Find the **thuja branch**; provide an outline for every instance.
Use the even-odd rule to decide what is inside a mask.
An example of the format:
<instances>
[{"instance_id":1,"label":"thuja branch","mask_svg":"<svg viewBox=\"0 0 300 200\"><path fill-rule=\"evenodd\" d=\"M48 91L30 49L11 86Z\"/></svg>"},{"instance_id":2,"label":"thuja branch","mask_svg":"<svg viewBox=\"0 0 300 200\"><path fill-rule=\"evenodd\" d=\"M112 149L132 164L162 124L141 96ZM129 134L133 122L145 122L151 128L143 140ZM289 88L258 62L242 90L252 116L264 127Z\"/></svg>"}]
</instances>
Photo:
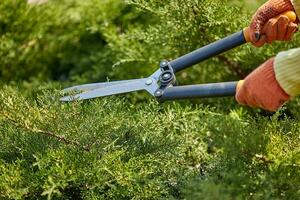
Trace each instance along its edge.
<instances>
[{"instance_id":1,"label":"thuja branch","mask_svg":"<svg viewBox=\"0 0 300 200\"><path fill-rule=\"evenodd\" d=\"M225 64L229 66L230 71L236 75L241 79L245 78L246 76L245 72L243 72L243 70L239 67L238 63L234 62L230 60L226 57L223 55L218 55L217 58L221 61L225 63Z\"/></svg>"},{"instance_id":2,"label":"thuja branch","mask_svg":"<svg viewBox=\"0 0 300 200\"><path fill-rule=\"evenodd\" d=\"M217 57L219 60L223 62L228 66L230 71L234 73L234 74L238 76L238 78L242 79L246 77L247 74L239 67L238 63L232 61L227 58L223 55L218 55Z\"/></svg>"},{"instance_id":3,"label":"thuja branch","mask_svg":"<svg viewBox=\"0 0 300 200\"><path fill-rule=\"evenodd\" d=\"M38 129L31 127L27 124L25 123L23 124L18 122L6 113L2 113L2 116L4 116L6 120L7 120L16 127L22 129L35 133L44 135L50 137L54 138L59 141L62 142L67 145L71 145L79 147L84 150L87 151L91 150L90 149L89 146L82 146L78 141L74 140L70 140L56 133L55 132Z\"/></svg>"}]
</instances>

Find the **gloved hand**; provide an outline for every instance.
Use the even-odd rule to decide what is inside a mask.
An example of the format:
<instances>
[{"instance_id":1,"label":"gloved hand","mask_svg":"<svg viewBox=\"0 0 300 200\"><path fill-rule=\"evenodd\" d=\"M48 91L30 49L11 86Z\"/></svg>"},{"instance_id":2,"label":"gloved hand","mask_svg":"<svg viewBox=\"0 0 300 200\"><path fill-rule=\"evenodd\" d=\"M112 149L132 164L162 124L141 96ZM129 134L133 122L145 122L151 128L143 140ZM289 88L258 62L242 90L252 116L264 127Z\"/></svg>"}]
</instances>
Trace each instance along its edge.
<instances>
[{"instance_id":1,"label":"gloved hand","mask_svg":"<svg viewBox=\"0 0 300 200\"><path fill-rule=\"evenodd\" d=\"M237 88L236 99L239 103L253 107L258 107L270 111L275 111L283 105L287 101L291 98L281 87L276 79L274 69L274 58L271 58L255 70L249 75L248 75L244 81L239 84Z\"/></svg>"},{"instance_id":2,"label":"gloved hand","mask_svg":"<svg viewBox=\"0 0 300 200\"><path fill-rule=\"evenodd\" d=\"M282 16L277 19L274 18L287 11L294 11L294 8L290 0L268 0L264 5L259 8L253 17L250 26L250 38L254 46L260 47L266 43L270 43L276 40L283 40L281 41L290 40L293 36L293 34L297 31L299 19L294 23L289 21L289 20L286 16Z\"/></svg>"}]
</instances>

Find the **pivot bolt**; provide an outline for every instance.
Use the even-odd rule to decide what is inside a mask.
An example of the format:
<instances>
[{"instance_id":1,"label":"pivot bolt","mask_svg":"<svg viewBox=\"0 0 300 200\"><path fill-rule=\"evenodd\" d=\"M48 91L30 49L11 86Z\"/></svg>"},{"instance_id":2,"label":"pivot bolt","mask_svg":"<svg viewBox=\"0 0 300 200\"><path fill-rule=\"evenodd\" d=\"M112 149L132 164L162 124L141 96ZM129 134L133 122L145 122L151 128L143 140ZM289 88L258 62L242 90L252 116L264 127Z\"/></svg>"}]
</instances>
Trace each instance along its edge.
<instances>
[{"instance_id":1,"label":"pivot bolt","mask_svg":"<svg viewBox=\"0 0 300 200\"><path fill-rule=\"evenodd\" d=\"M170 79L171 78L171 74L170 73L166 73L163 75L163 79L166 80Z\"/></svg>"},{"instance_id":2,"label":"pivot bolt","mask_svg":"<svg viewBox=\"0 0 300 200\"><path fill-rule=\"evenodd\" d=\"M148 86L152 84L153 82L153 80L152 79L148 79L146 82L146 86L147 84Z\"/></svg>"},{"instance_id":3,"label":"pivot bolt","mask_svg":"<svg viewBox=\"0 0 300 200\"><path fill-rule=\"evenodd\" d=\"M161 97L163 93L162 90L157 90L154 95L156 96L154 97Z\"/></svg>"},{"instance_id":4,"label":"pivot bolt","mask_svg":"<svg viewBox=\"0 0 300 200\"><path fill-rule=\"evenodd\" d=\"M164 60L160 62L160 66L162 69L167 70L168 66L168 61L166 60Z\"/></svg>"}]
</instances>

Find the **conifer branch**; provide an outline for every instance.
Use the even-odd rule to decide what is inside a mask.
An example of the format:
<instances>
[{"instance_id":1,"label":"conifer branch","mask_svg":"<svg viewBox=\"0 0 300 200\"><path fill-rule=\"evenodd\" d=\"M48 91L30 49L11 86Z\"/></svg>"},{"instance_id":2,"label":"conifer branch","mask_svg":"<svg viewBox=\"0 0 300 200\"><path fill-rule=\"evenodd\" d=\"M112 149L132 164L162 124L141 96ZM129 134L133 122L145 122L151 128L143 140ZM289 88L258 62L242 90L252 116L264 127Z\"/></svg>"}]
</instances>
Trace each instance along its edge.
<instances>
[{"instance_id":1,"label":"conifer branch","mask_svg":"<svg viewBox=\"0 0 300 200\"><path fill-rule=\"evenodd\" d=\"M71 145L79 147L84 150L86 151L90 151L90 150L89 146L82 146L78 141L74 140L70 140L66 138L65 137L53 132L39 129L33 128L29 126L29 125L25 123L23 124L19 123L14 119L12 117L5 113L2 113L5 118L6 119L10 122L15 126L18 128L19 128L35 133L40 134L57 139L58 141L62 142L67 145Z\"/></svg>"},{"instance_id":2,"label":"conifer branch","mask_svg":"<svg viewBox=\"0 0 300 200\"><path fill-rule=\"evenodd\" d=\"M217 58L221 61L225 63L227 65L228 65L230 71L234 74L238 76L238 78L242 79L246 77L247 74L239 67L238 63L234 62L230 60L226 57L223 55L218 55Z\"/></svg>"}]
</instances>

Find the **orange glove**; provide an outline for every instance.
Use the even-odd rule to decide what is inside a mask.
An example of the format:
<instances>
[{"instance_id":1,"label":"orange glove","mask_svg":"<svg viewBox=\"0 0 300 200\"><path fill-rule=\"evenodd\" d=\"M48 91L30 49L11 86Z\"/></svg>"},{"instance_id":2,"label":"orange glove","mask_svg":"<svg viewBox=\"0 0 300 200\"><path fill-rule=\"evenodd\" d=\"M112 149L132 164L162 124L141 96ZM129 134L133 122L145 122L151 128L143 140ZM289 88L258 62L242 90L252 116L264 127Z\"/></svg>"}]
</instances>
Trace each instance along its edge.
<instances>
[{"instance_id":1,"label":"orange glove","mask_svg":"<svg viewBox=\"0 0 300 200\"><path fill-rule=\"evenodd\" d=\"M290 22L286 16L282 16L276 19L274 18L287 11L294 11L294 8L290 0L268 0L264 5L259 8L253 17L250 26L250 38L254 46L260 47L266 43L270 43L276 40L286 41L291 39L298 28L298 19L296 23Z\"/></svg>"},{"instance_id":2,"label":"orange glove","mask_svg":"<svg viewBox=\"0 0 300 200\"><path fill-rule=\"evenodd\" d=\"M245 81L240 83L237 88L236 99L239 103L253 107L258 107L270 111L275 111L283 105L284 103L290 99L290 97L281 87L275 78L275 74L273 66L274 62L274 58L271 58L266 62L259 67L246 77Z\"/></svg>"}]
</instances>

